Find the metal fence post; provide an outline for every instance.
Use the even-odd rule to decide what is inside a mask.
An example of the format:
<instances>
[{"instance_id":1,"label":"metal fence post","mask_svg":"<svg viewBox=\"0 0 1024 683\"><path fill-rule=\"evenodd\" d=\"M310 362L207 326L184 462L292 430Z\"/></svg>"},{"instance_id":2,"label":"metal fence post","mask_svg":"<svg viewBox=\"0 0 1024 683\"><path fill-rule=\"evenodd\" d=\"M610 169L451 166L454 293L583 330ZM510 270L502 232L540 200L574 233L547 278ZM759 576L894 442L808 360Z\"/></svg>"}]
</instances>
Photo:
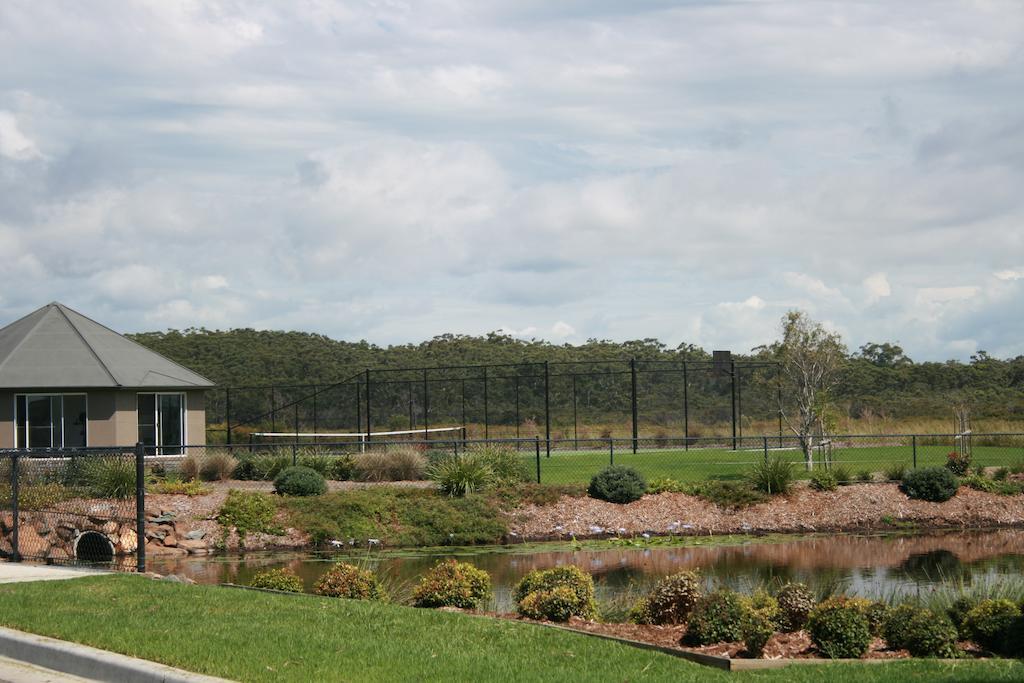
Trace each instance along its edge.
<instances>
[{"instance_id":1,"label":"metal fence post","mask_svg":"<svg viewBox=\"0 0 1024 683\"><path fill-rule=\"evenodd\" d=\"M610 465L614 467L614 442L612 438L609 438L609 449Z\"/></svg>"},{"instance_id":2,"label":"metal fence post","mask_svg":"<svg viewBox=\"0 0 1024 683\"><path fill-rule=\"evenodd\" d=\"M540 445L540 441L539 436L535 436L535 449L536 467L536 471L537 483L540 484L541 482L541 466Z\"/></svg>"},{"instance_id":3,"label":"metal fence post","mask_svg":"<svg viewBox=\"0 0 1024 683\"><path fill-rule=\"evenodd\" d=\"M146 541L145 530L145 447L141 442L137 442L134 450L136 470L136 522L137 544L136 554L137 560L137 572L142 573L146 572L146 558L145 545Z\"/></svg>"},{"instance_id":4,"label":"metal fence post","mask_svg":"<svg viewBox=\"0 0 1024 683\"><path fill-rule=\"evenodd\" d=\"M483 400L484 422L484 426L485 430L484 435L485 440L489 439L489 418L488 373L488 369L485 365L483 368Z\"/></svg>"},{"instance_id":5,"label":"metal fence post","mask_svg":"<svg viewBox=\"0 0 1024 683\"><path fill-rule=\"evenodd\" d=\"M631 400L632 422L632 451L636 455L638 442L638 416L637 393L637 378L636 361L633 357L630 361L631 385Z\"/></svg>"},{"instance_id":6,"label":"metal fence post","mask_svg":"<svg viewBox=\"0 0 1024 683\"><path fill-rule=\"evenodd\" d=\"M365 373L366 388L365 391L365 410L366 432L365 441L368 442L371 440L371 412L370 405L371 397L370 370L366 368Z\"/></svg>"},{"instance_id":7,"label":"metal fence post","mask_svg":"<svg viewBox=\"0 0 1024 683\"><path fill-rule=\"evenodd\" d=\"M769 460L768 441L768 437L763 435L763 445L764 461L766 465Z\"/></svg>"},{"instance_id":8,"label":"metal fence post","mask_svg":"<svg viewBox=\"0 0 1024 683\"><path fill-rule=\"evenodd\" d=\"M19 455L16 453L11 456L11 476L12 510L13 517L12 524L12 534L11 538L12 548L12 560L16 562L20 561L19 536L20 519L19 506Z\"/></svg>"},{"instance_id":9,"label":"metal fence post","mask_svg":"<svg viewBox=\"0 0 1024 683\"><path fill-rule=\"evenodd\" d=\"M226 435L226 441L227 445L232 445L231 413L231 407L230 388L225 388L225 413Z\"/></svg>"},{"instance_id":10,"label":"metal fence post","mask_svg":"<svg viewBox=\"0 0 1024 683\"><path fill-rule=\"evenodd\" d=\"M544 368L545 418L546 452L546 456L550 458L551 450L550 410L550 386L549 382L550 376L549 365L549 361L544 361Z\"/></svg>"},{"instance_id":11,"label":"metal fence post","mask_svg":"<svg viewBox=\"0 0 1024 683\"><path fill-rule=\"evenodd\" d=\"M683 359L683 398L684 420L684 450L689 450L689 417L688 394L688 377L687 362Z\"/></svg>"},{"instance_id":12,"label":"metal fence post","mask_svg":"<svg viewBox=\"0 0 1024 683\"><path fill-rule=\"evenodd\" d=\"M917 436L913 434L912 439L912 456L913 468L916 469L917 467Z\"/></svg>"}]
</instances>

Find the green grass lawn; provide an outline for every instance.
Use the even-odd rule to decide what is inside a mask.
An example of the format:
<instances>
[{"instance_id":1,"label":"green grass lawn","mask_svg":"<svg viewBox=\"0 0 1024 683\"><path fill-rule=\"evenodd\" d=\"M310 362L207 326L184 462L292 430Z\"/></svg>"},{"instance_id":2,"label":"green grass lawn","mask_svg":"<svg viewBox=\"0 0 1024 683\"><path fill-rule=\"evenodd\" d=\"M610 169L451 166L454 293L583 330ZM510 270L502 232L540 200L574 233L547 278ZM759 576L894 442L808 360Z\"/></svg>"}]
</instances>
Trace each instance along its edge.
<instances>
[{"instance_id":1,"label":"green grass lawn","mask_svg":"<svg viewBox=\"0 0 1024 683\"><path fill-rule=\"evenodd\" d=\"M617 443L614 457L606 450L553 450L549 458L541 451L541 482L554 484L587 483L591 477L614 460L615 464L635 467L649 480L667 477L680 481L697 481L709 479L738 479L763 457L763 450L691 449L640 449L636 454ZM874 447L834 448L833 462L848 468L854 476L863 469L880 474L889 464L902 463L911 468L915 462L912 446L886 445ZM1024 461L1024 447L976 446L972 449L974 465L988 467L1007 466ZM943 466L950 450L948 446L918 445L916 462L918 467ZM798 449L769 450L770 455L777 455L798 464L795 470L797 477L807 477L802 454ZM523 456L532 475L536 474L536 459L532 456Z\"/></svg>"},{"instance_id":2,"label":"green grass lawn","mask_svg":"<svg viewBox=\"0 0 1024 683\"><path fill-rule=\"evenodd\" d=\"M245 681L391 681L395 680L500 681L807 681L1011 681L1024 679L1024 665L1014 661L964 662L951 665L924 661L887 664L796 667L780 671L730 674L709 669L674 657L579 635L518 623L376 603L298 596L285 596L211 586L190 586L126 575L60 581L0 585L0 625L91 645L207 674Z\"/></svg>"}]
</instances>

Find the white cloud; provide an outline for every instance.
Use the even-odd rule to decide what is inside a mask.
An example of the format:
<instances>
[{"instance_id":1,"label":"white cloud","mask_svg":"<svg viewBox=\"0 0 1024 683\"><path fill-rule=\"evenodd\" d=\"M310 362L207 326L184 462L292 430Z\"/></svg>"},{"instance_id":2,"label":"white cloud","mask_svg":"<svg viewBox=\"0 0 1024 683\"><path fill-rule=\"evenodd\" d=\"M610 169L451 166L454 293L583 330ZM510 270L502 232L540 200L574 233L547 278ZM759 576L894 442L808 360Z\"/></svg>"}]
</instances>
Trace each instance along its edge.
<instances>
[{"instance_id":1,"label":"white cloud","mask_svg":"<svg viewBox=\"0 0 1024 683\"><path fill-rule=\"evenodd\" d=\"M19 127L17 120L12 112L0 110L0 155L16 161L25 161L38 158L42 156L35 142L23 133Z\"/></svg>"},{"instance_id":2,"label":"white cloud","mask_svg":"<svg viewBox=\"0 0 1024 683\"><path fill-rule=\"evenodd\" d=\"M791 271L783 273L783 280L790 286L803 291L817 298L830 299L844 299L842 293L837 289L829 287L820 279L801 273Z\"/></svg>"},{"instance_id":3,"label":"white cloud","mask_svg":"<svg viewBox=\"0 0 1024 683\"><path fill-rule=\"evenodd\" d=\"M1024 271L1011 269L999 270L993 274L998 280L1005 281L1012 281L1024 279Z\"/></svg>"},{"instance_id":4,"label":"white cloud","mask_svg":"<svg viewBox=\"0 0 1024 683\"><path fill-rule=\"evenodd\" d=\"M866 303L870 305L875 303L883 298L888 297L892 294L891 286L885 273L878 272L871 275L864 279L862 284L866 294Z\"/></svg>"},{"instance_id":5,"label":"white cloud","mask_svg":"<svg viewBox=\"0 0 1024 683\"><path fill-rule=\"evenodd\" d=\"M571 325L563 321L558 321L552 326L551 331L552 336L557 339L564 339L576 334L575 328Z\"/></svg>"}]
</instances>

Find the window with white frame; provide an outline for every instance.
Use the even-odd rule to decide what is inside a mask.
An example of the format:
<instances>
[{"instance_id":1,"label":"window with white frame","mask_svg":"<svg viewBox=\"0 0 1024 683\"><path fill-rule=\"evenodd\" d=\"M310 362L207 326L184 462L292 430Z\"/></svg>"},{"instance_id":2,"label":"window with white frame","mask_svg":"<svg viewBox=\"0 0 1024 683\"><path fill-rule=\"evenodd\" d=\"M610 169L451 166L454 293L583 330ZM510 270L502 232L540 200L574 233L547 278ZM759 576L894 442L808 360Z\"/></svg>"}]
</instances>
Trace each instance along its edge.
<instances>
[{"instance_id":1,"label":"window with white frame","mask_svg":"<svg viewBox=\"0 0 1024 683\"><path fill-rule=\"evenodd\" d=\"M141 393L137 394L138 440L146 446L148 452L163 455L182 454L186 436L185 431L186 408L185 395L181 393Z\"/></svg>"},{"instance_id":2,"label":"window with white frame","mask_svg":"<svg viewBox=\"0 0 1024 683\"><path fill-rule=\"evenodd\" d=\"M15 394L15 448L66 448L85 447L87 443L87 398L85 394Z\"/></svg>"}]
</instances>

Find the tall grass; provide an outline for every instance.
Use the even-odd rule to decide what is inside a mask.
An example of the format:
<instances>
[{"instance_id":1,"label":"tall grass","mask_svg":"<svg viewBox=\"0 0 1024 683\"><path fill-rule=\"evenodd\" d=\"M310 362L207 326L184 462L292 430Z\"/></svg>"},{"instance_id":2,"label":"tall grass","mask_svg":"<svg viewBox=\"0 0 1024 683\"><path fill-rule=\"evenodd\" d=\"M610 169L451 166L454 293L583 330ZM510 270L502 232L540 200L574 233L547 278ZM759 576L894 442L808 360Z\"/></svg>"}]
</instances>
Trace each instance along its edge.
<instances>
[{"instance_id":1,"label":"tall grass","mask_svg":"<svg viewBox=\"0 0 1024 683\"><path fill-rule=\"evenodd\" d=\"M778 456L771 456L755 464L747 475L747 481L757 490L770 495L787 494L793 482L795 464Z\"/></svg>"}]
</instances>

